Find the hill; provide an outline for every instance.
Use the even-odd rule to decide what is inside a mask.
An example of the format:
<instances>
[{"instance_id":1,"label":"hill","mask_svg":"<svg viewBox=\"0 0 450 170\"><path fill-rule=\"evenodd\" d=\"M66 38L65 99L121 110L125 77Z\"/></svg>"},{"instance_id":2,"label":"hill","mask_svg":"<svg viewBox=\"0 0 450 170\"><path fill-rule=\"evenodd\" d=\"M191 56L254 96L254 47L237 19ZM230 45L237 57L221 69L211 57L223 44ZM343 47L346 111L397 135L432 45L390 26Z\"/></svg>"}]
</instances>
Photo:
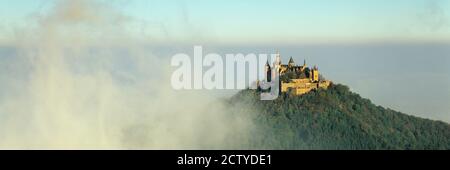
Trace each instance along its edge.
<instances>
[{"instance_id":1,"label":"hill","mask_svg":"<svg viewBox=\"0 0 450 170\"><path fill-rule=\"evenodd\" d=\"M299 96L283 94L275 101L259 101L259 93L254 90L243 90L228 100L229 107L234 108L233 112L240 114L253 114L256 128L243 148L250 149L450 149L450 125L444 122L425 119L412 116L379 106L374 105L370 100L362 98L358 94L351 92L347 86L339 85L331 85L327 90L321 89ZM244 105L250 109L237 109Z\"/></svg>"}]
</instances>

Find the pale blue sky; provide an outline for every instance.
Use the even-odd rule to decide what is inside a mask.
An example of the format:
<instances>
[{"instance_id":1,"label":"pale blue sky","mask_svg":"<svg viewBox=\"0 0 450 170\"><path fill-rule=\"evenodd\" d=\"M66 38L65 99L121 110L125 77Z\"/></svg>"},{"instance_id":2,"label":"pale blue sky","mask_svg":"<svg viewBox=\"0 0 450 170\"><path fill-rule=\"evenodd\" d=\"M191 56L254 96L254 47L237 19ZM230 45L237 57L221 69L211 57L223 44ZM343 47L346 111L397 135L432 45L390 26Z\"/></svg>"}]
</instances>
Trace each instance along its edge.
<instances>
[{"instance_id":1,"label":"pale blue sky","mask_svg":"<svg viewBox=\"0 0 450 170\"><path fill-rule=\"evenodd\" d=\"M298 62L306 58L309 65L317 64L324 75L334 81L348 85L354 91L378 104L411 114L423 117L450 122L450 1L444 0L183 0L101 0L102 5L111 6L121 14L129 17L132 21L124 25L129 29L130 34L136 35L151 43L160 42L164 45L157 46L153 52L168 59L178 52L189 53L194 45L203 45L206 51L225 53L271 53L278 49L286 60L290 55ZM56 0L0 0L0 67L0 81L3 87L8 87L3 78L18 77L8 72L8 66L14 66L14 55L4 48L2 52L1 45L10 43L20 31L32 27L37 16L45 15L52 11ZM22 60L16 65L23 65Z\"/></svg>"},{"instance_id":2,"label":"pale blue sky","mask_svg":"<svg viewBox=\"0 0 450 170\"><path fill-rule=\"evenodd\" d=\"M133 32L145 33L155 41L186 42L196 41L242 43L256 43L277 42L290 43L343 42L400 41L450 41L450 2L443 0L309 0L161 0L109 0L104 4L111 5L122 14L133 18L134 22ZM29 23L29 18L37 14L44 14L51 10L55 0L1 0L0 5L0 37L0 41L6 41L12 39L11 35L17 27L24 27Z\"/></svg>"}]
</instances>

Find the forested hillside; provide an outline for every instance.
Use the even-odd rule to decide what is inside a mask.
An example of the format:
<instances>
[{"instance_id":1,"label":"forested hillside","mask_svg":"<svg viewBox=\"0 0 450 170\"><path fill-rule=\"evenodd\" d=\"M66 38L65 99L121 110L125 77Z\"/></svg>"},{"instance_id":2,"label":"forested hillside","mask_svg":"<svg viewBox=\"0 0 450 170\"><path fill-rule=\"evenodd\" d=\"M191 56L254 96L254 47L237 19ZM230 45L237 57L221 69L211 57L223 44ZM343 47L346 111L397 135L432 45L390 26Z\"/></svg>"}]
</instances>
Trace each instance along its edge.
<instances>
[{"instance_id":1,"label":"forested hillside","mask_svg":"<svg viewBox=\"0 0 450 170\"><path fill-rule=\"evenodd\" d=\"M259 101L259 92L254 90L244 90L232 97L228 102L229 107L235 108L233 112L239 114L253 114L255 123L258 128L253 132L244 148L251 149L450 149L450 125L444 122L429 120L408 115L389 109L374 105L370 100L362 98L358 94L351 92L347 86L341 85L333 85L327 90L322 89L298 96L283 93L276 101ZM249 109L238 109L240 108L251 108Z\"/></svg>"}]
</instances>

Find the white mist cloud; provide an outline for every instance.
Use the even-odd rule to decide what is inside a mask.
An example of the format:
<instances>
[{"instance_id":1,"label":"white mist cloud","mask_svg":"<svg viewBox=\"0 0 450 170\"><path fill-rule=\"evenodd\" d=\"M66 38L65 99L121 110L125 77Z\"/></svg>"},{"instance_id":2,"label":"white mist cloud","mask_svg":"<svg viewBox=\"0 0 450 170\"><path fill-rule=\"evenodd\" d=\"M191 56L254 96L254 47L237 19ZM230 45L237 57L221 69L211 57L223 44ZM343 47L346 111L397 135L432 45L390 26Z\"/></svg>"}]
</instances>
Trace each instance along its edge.
<instances>
[{"instance_id":1,"label":"white mist cloud","mask_svg":"<svg viewBox=\"0 0 450 170\"><path fill-rule=\"evenodd\" d=\"M13 59L4 59L12 63L8 69L1 69L0 80L6 85L1 85L1 90L8 91L0 94L0 148L41 149L124 149L134 148L155 149L193 149L234 147L242 143L234 137L244 137L253 126L246 115L232 115L222 104L213 102L217 99L206 92L194 91L173 91L170 84L171 69L168 57L156 56L135 41L136 37L127 35L126 25L131 19L122 15L105 4L93 1L81 0L56 1L54 9L49 14L37 16L37 26L26 30L22 30L14 45L17 53Z\"/></svg>"}]
</instances>

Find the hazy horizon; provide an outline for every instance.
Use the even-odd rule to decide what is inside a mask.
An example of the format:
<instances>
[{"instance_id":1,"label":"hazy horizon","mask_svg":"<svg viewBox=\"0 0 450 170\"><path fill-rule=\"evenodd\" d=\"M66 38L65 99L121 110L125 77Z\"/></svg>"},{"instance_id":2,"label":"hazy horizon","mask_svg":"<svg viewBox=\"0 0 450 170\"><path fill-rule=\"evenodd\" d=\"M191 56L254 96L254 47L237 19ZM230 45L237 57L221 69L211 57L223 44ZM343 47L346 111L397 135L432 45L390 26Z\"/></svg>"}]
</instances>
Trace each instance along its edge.
<instances>
[{"instance_id":1,"label":"hazy horizon","mask_svg":"<svg viewBox=\"0 0 450 170\"><path fill-rule=\"evenodd\" d=\"M352 91L359 93L363 97L372 100L375 104L420 117L450 122L450 100L450 80L448 76L450 72L450 51L449 44L366 44L362 45L313 45L283 46L277 45L255 46L222 46L218 45L204 46L205 53L213 52L225 55L229 53L272 53L279 49L284 63L292 56L296 62L302 64L304 58L310 67L317 65L324 76L334 82L348 85ZM177 53L183 53L192 54L192 46L159 46L157 47L149 47L149 52L158 56L171 56ZM0 48L0 59L13 63L19 62L14 57L14 49ZM237 90L212 90L211 93L219 96L230 96ZM121 64L119 70L129 71L133 66ZM3 63L3 69L12 69L14 65ZM128 63L127 59L117 59L112 61ZM162 59L165 63L160 64L170 64L168 59ZM128 56L119 56L119 58L125 58ZM26 76L23 72L20 76Z\"/></svg>"},{"instance_id":2,"label":"hazy horizon","mask_svg":"<svg viewBox=\"0 0 450 170\"><path fill-rule=\"evenodd\" d=\"M291 56L299 64L303 64L304 58L310 67L317 65L324 77L337 83L341 83L349 86L351 90L379 105L419 117L450 122L450 79L447 75L450 75L450 43L367 43L363 44L332 44L322 45L318 44L284 45L277 44L257 45L203 45L204 54L211 52L218 53L223 56L229 53L233 54L240 53L246 54L251 53L257 53L270 54L279 51L285 64ZM192 55L193 47L185 45L175 47L159 46L155 52L163 56L170 56L177 53L185 53Z\"/></svg>"}]
</instances>

